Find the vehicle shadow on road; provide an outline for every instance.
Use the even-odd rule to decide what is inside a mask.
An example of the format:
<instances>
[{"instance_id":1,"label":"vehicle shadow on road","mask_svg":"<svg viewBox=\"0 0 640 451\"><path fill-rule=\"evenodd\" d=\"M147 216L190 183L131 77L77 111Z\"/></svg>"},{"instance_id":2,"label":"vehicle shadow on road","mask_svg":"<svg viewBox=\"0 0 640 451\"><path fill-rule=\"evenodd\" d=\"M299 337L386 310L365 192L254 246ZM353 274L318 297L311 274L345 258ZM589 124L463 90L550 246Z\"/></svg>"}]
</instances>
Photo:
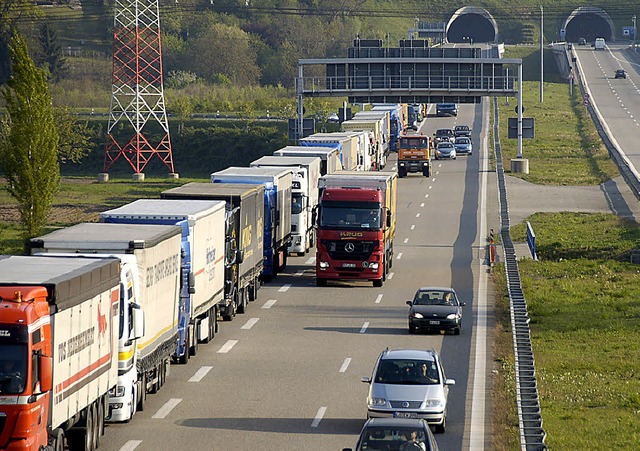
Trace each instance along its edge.
<instances>
[{"instance_id":1,"label":"vehicle shadow on road","mask_svg":"<svg viewBox=\"0 0 640 451\"><path fill-rule=\"evenodd\" d=\"M382 335L408 335L408 328L380 327L367 327L363 333L361 327L307 327L303 330L314 331L319 331L334 332L352 334Z\"/></svg>"},{"instance_id":2,"label":"vehicle shadow on road","mask_svg":"<svg viewBox=\"0 0 640 451\"><path fill-rule=\"evenodd\" d=\"M306 434L357 435L359 434L365 421L364 419L342 418L326 418L322 420L318 427L311 427L314 418L192 418L178 422L179 425L187 427L198 428L252 431L261 432L268 432L292 434Z\"/></svg>"}]
</instances>

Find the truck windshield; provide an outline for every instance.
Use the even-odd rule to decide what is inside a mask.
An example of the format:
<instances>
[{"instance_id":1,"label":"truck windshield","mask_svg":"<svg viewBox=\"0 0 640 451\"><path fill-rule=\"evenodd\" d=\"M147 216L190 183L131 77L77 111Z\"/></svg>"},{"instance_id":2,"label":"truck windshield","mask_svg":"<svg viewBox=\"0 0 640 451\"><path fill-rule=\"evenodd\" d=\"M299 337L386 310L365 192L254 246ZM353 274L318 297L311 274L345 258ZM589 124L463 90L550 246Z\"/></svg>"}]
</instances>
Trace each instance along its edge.
<instances>
[{"instance_id":1,"label":"truck windshield","mask_svg":"<svg viewBox=\"0 0 640 451\"><path fill-rule=\"evenodd\" d=\"M428 147L428 138L415 138L402 138L400 141L400 148L405 149L420 149Z\"/></svg>"},{"instance_id":2,"label":"truck windshield","mask_svg":"<svg viewBox=\"0 0 640 451\"><path fill-rule=\"evenodd\" d=\"M27 377L27 346L23 344L0 344L0 394L21 394L24 390Z\"/></svg>"},{"instance_id":3,"label":"truck windshield","mask_svg":"<svg viewBox=\"0 0 640 451\"><path fill-rule=\"evenodd\" d=\"M319 223L320 228L327 228L351 230L359 229L372 230L379 230L381 227L381 207L379 203L368 203L364 202L359 204L336 202L323 202Z\"/></svg>"},{"instance_id":4,"label":"truck windshield","mask_svg":"<svg viewBox=\"0 0 640 451\"><path fill-rule=\"evenodd\" d=\"M293 193L292 196L292 200L291 213L294 214L298 214L302 213L303 209L303 195L300 193Z\"/></svg>"}]
</instances>

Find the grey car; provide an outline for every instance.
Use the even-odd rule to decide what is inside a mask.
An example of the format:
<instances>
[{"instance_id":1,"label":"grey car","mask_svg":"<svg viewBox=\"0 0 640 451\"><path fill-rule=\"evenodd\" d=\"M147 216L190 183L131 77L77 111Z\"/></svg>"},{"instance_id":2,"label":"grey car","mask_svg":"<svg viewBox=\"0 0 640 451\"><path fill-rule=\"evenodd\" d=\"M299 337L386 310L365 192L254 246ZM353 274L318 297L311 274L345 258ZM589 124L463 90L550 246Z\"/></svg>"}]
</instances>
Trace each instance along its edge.
<instances>
[{"instance_id":1,"label":"grey car","mask_svg":"<svg viewBox=\"0 0 640 451\"><path fill-rule=\"evenodd\" d=\"M414 418L425 419L434 429L436 433L444 433L446 426L446 415L449 386L455 384L455 380L447 379L438 353L434 350L408 349L386 349L380 355L376 363L371 377L362 377L362 382L369 384L369 392L367 398L367 418Z\"/></svg>"},{"instance_id":2,"label":"grey car","mask_svg":"<svg viewBox=\"0 0 640 451\"><path fill-rule=\"evenodd\" d=\"M440 287L423 287L418 289L414 296L413 300L405 301L409 308L408 321L409 333L415 333L419 330L430 331L452 331L456 335L460 334L462 323L462 307L466 305L464 302L460 302L455 292L452 288Z\"/></svg>"},{"instance_id":3,"label":"grey car","mask_svg":"<svg viewBox=\"0 0 640 451\"><path fill-rule=\"evenodd\" d=\"M437 144L435 153L436 159L456 159L456 149L453 143L446 141L448 142L441 142Z\"/></svg>"},{"instance_id":4,"label":"grey car","mask_svg":"<svg viewBox=\"0 0 640 451\"><path fill-rule=\"evenodd\" d=\"M472 143L470 138L466 137L457 137L454 142L454 146L456 150L456 155L463 154L472 155L473 148Z\"/></svg>"},{"instance_id":5,"label":"grey car","mask_svg":"<svg viewBox=\"0 0 640 451\"><path fill-rule=\"evenodd\" d=\"M355 451L375 450L404 451L437 451L439 449L432 432L427 422L422 419L388 418L374 418L366 421L362 429L356 446ZM343 451L353 451L352 448L343 448Z\"/></svg>"}]
</instances>

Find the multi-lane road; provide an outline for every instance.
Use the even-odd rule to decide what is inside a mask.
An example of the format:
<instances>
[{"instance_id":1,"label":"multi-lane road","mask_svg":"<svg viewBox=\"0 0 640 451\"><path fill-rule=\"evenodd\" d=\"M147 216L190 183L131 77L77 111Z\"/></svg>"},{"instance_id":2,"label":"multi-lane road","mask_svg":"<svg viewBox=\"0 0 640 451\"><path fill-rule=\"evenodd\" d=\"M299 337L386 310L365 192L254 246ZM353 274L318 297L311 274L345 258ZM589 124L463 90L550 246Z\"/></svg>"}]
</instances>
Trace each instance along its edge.
<instances>
[{"instance_id":1,"label":"multi-lane road","mask_svg":"<svg viewBox=\"0 0 640 451\"><path fill-rule=\"evenodd\" d=\"M395 239L395 255L389 278L381 289L362 283L337 283L324 287L315 287L313 255L291 258L284 274L260 288L259 299L249 306L247 313L221 325L219 334L186 365L173 365L166 384L159 393L148 397L146 410L138 413L129 424L108 425L101 450L251 450L335 450L354 446L366 416L367 387L359 378L370 375L377 356L386 348L433 348L441 354L448 377L457 380L450 393L446 434L435 436L441 448L449 450L490 448L489 410L490 348L488 333L486 242L489 227L496 228L496 219L487 224L486 211L495 211L495 195L488 194L495 182L487 183L487 103L476 105L462 105L458 118L427 118L420 131L430 134L439 128L468 123L473 129L474 154L454 161L436 161L430 178L414 175L399 180L397 235ZM419 285L452 285L466 304L461 335L408 335L406 299L411 299ZM395 168L395 154L388 165Z\"/></svg>"}]
</instances>

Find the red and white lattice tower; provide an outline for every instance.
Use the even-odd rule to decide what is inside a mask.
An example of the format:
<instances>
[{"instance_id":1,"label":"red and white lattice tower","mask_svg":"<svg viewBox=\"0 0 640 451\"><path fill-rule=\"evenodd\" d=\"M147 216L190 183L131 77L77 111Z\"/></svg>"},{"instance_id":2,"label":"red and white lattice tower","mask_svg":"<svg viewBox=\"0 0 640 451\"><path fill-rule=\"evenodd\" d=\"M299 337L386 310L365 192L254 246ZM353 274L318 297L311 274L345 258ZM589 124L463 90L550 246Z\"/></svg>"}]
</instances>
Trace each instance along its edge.
<instances>
[{"instance_id":1,"label":"red and white lattice tower","mask_svg":"<svg viewBox=\"0 0 640 451\"><path fill-rule=\"evenodd\" d=\"M173 175L174 171L170 137L164 98L161 41L158 0L116 0L114 30L112 85L112 92L103 171L106 172L120 158L127 160L137 175L141 173L154 155L158 156Z\"/></svg>"}]
</instances>

